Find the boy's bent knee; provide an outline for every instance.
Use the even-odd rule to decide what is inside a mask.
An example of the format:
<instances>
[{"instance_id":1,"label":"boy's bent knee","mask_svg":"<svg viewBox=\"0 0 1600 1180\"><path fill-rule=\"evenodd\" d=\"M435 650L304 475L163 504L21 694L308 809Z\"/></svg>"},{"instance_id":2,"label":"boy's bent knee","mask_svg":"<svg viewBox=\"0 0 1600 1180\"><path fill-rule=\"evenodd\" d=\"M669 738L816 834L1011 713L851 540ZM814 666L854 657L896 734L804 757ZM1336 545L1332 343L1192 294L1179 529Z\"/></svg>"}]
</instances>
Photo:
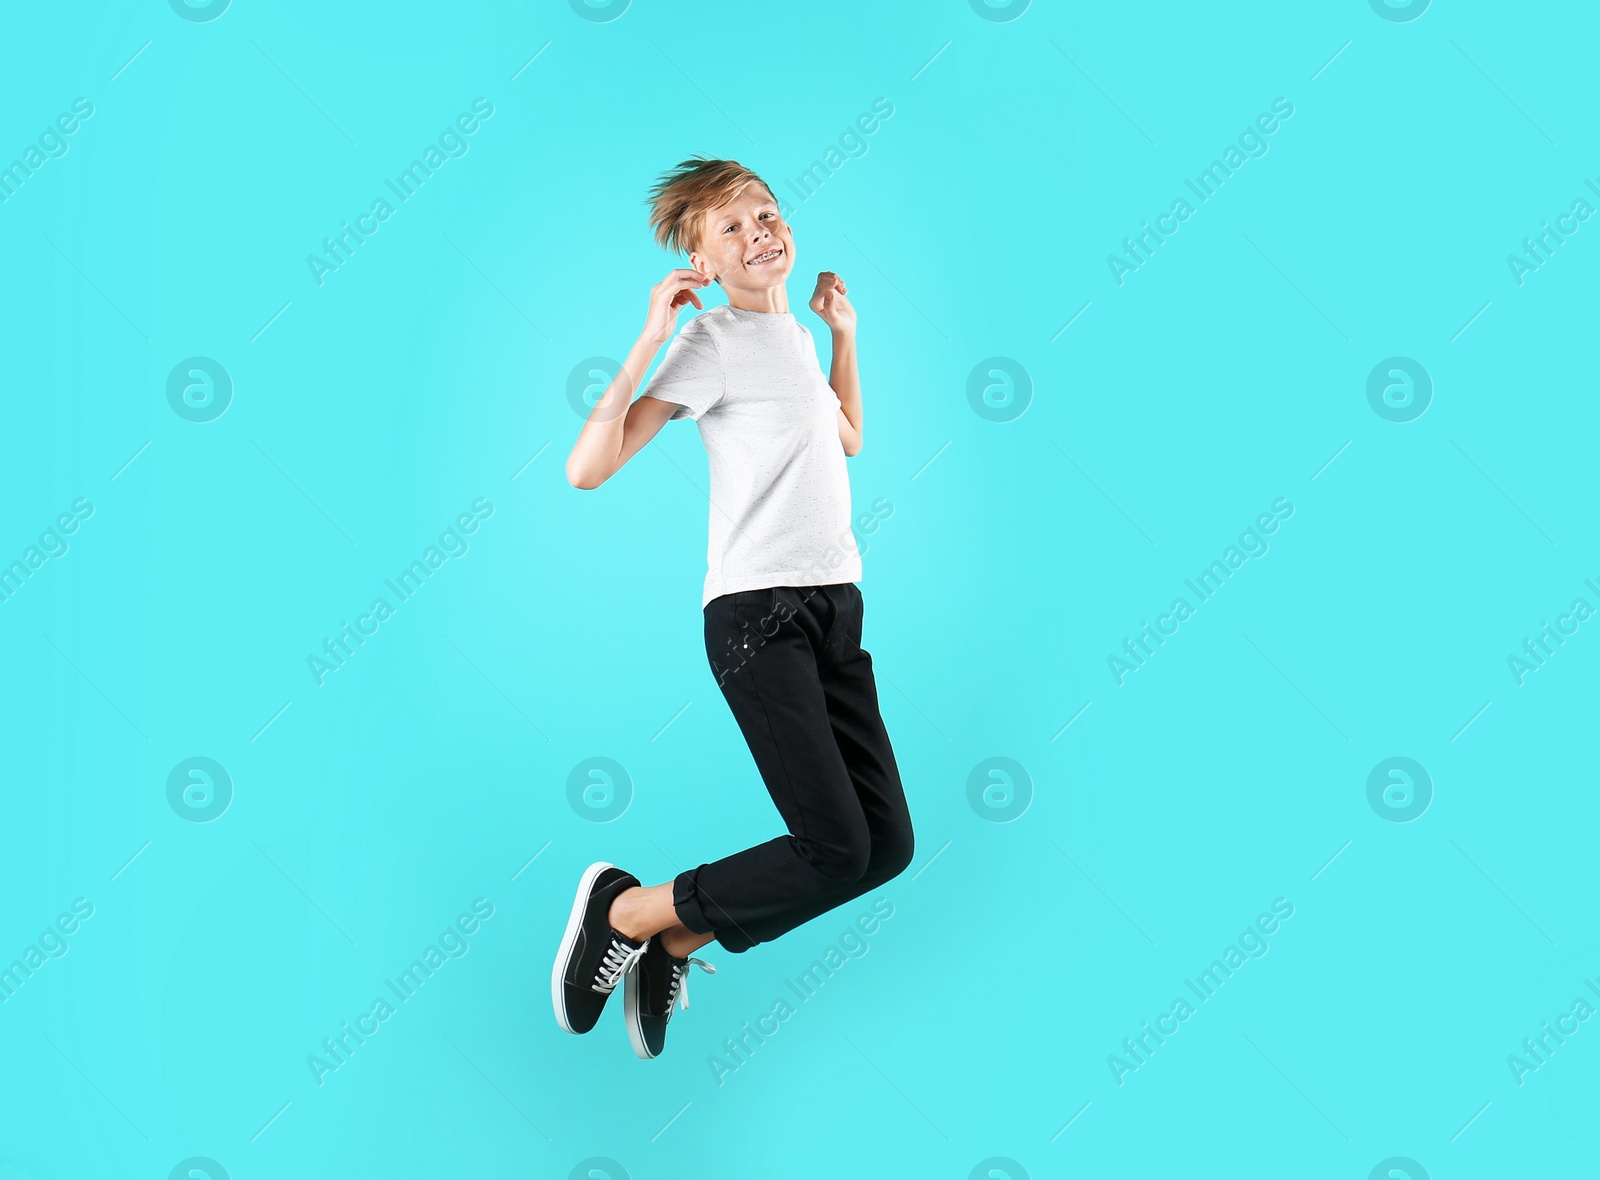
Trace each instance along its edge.
<instances>
[{"instance_id":1,"label":"boy's bent knee","mask_svg":"<svg viewBox=\"0 0 1600 1180\"><path fill-rule=\"evenodd\" d=\"M914 857L915 843L912 829L908 825L874 841L870 863L860 882L864 888L875 888L898 876L909 867Z\"/></svg>"},{"instance_id":2,"label":"boy's bent knee","mask_svg":"<svg viewBox=\"0 0 1600 1180\"><path fill-rule=\"evenodd\" d=\"M864 832L860 839L850 839L840 842L802 841L799 846L800 853L819 875L836 884L849 885L858 881L867 873L872 862L873 848Z\"/></svg>"}]
</instances>

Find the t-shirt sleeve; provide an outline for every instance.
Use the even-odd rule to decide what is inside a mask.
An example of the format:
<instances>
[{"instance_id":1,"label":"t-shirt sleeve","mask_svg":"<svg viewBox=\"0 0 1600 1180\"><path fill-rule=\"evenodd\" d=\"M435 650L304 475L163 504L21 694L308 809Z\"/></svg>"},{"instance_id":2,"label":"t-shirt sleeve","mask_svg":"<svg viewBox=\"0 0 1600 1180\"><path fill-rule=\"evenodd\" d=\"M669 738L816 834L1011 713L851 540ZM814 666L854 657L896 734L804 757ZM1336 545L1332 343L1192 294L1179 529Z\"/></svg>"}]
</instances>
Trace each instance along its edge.
<instances>
[{"instance_id":1,"label":"t-shirt sleeve","mask_svg":"<svg viewBox=\"0 0 1600 1180\"><path fill-rule=\"evenodd\" d=\"M655 372L647 382L644 395L679 404L668 420L688 417L697 420L723 398L726 384L725 373L720 352L710 332L698 316L684 326L669 344Z\"/></svg>"}]
</instances>

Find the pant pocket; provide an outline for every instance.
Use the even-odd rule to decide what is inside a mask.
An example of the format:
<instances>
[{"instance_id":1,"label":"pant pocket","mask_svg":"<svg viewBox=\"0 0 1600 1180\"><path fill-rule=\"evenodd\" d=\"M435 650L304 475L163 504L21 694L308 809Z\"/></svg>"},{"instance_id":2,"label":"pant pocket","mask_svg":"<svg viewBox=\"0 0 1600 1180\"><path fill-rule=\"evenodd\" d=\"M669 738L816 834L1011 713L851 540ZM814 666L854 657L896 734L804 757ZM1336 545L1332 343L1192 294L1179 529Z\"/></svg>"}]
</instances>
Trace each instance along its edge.
<instances>
[{"instance_id":1,"label":"pant pocket","mask_svg":"<svg viewBox=\"0 0 1600 1180\"><path fill-rule=\"evenodd\" d=\"M853 583L846 583L845 600L848 605L847 615L853 627L859 632L859 628L864 612L864 600L860 589Z\"/></svg>"}]
</instances>

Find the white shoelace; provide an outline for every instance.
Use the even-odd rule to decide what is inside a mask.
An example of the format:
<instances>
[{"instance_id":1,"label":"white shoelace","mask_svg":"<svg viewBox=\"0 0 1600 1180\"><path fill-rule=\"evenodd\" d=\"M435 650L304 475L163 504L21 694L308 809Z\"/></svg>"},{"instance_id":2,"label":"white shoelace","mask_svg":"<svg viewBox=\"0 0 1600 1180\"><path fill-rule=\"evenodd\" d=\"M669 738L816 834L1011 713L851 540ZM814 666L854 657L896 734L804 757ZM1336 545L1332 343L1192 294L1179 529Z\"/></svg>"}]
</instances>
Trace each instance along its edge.
<instances>
[{"instance_id":1,"label":"white shoelace","mask_svg":"<svg viewBox=\"0 0 1600 1180\"><path fill-rule=\"evenodd\" d=\"M592 990L608 994L613 990L626 972L632 969L645 952L650 941L648 937L636 947L631 948L614 935L597 970L595 982L591 986Z\"/></svg>"},{"instance_id":2,"label":"white shoelace","mask_svg":"<svg viewBox=\"0 0 1600 1180\"><path fill-rule=\"evenodd\" d=\"M681 1010L689 1008L688 989L688 966L692 964L699 965L706 973L716 974L715 967L697 957L689 957L682 966L673 962L673 971L669 994L668 1013L670 1019L675 1000Z\"/></svg>"}]
</instances>

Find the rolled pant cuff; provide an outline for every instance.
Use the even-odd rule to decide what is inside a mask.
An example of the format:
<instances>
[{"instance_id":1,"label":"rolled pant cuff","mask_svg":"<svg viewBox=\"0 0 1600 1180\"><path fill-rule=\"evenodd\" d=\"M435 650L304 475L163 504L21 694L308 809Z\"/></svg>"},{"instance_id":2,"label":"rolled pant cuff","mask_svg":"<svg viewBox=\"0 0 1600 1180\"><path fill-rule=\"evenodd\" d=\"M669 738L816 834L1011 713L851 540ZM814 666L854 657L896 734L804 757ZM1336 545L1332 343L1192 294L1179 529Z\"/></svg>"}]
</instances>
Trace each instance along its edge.
<instances>
[{"instance_id":1,"label":"rolled pant cuff","mask_svg":"<svg viewBox=\"0 0 1600 1180\"><path fill-rule=\"evenodd\" d=\"M723 930L708 915L704 898L697 885L698 868L680 873L674 880L673 903L678 920L690 931L699 934L712 934L718 943L730 953L742 953L754 945L753 941L736 928Z\"/></svg>"}]
</instances>

